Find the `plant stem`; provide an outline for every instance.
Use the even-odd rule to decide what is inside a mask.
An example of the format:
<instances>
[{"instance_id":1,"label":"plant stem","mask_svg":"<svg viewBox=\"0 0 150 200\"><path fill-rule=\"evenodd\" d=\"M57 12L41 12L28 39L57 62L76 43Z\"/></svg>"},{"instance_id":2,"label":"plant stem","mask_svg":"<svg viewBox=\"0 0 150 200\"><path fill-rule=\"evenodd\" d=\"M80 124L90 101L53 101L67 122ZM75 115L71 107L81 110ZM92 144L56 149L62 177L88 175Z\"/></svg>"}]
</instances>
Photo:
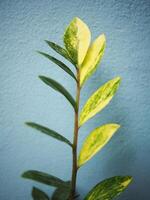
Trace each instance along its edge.
<instances>
[{"instance_id":1,"label":"plant stem","mask_svg":"<svg viewBox=\"0 0 150 200\"><path fill-rule=\"evenodd\" d=\"M79 113L79 109L80 93L80 73L78 68L77 71L77 81L76 96L76 100L77 110L75 111L74 128L74 133L73 144L72 153L73 159L72 168L72 172L71 189L70 198L68 199L72 200L74 199L76 191L76 187L77 171L78 170L77 163L77 153L78 137L78 132L79 128L78 121Z\"/></svg>"}]
</instances>

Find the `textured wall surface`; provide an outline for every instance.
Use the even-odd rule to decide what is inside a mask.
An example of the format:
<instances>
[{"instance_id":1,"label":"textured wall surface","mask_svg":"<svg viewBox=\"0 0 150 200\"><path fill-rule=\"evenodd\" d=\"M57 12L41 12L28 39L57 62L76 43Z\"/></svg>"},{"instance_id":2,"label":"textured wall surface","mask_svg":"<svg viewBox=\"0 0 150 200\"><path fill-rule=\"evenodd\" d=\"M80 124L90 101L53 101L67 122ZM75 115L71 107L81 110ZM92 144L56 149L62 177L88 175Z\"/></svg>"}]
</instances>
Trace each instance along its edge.
<instances>
[{"instance_id":1,"label":"textured wall surface","mask_svg":"<svg viewBox=\"0 0 150 200\"><path fill-rule=\"evenodd\" d=\"M93 75L87 83L82 92L81 107L86 100L101 84L117 75L121 76L123 80L119 91L108 107L87 123L80 131L79 148L84 139L93 128L107 122L115 122L119 123L123 126L118 133L113 138L109 144L80 170L78 180L78 190L81 194L81 200L91 187L101 180L115 175L128 174L134 176L134 183L120 196L120 200L146 200L150 199L150 157L150 105L149 101L150 97L150 0L97 0L93 1L87 0L70 1L64 0L0 0L0 86L0 158L0 200L27 200L31 199L30 192L33 185L38 186L50 194L54 189L20 178L20 174L27 169L32 169L43 170L66 180L69 179L71 170L71 153L67 146L24 126L24 121L31 120L40 123L60 132L70 139L72 138L73 122L73 112L72 108L64 98L46 86L37 78L39 74L50 76L62 83L74 94L75 90L75 85L71 78L65 74L62 70L39 55L36 54L35 50L41 50L56 55L56 53L49 49L46 45L43 40L48 39L56 42L62 45L62 36L66 26L74 16L78 16L88 24L92 32L92 38L94 38L99 34L105 32L107 39L107 46L103 60L100 67L95 75Z\"/></svg>"}]
</instances>

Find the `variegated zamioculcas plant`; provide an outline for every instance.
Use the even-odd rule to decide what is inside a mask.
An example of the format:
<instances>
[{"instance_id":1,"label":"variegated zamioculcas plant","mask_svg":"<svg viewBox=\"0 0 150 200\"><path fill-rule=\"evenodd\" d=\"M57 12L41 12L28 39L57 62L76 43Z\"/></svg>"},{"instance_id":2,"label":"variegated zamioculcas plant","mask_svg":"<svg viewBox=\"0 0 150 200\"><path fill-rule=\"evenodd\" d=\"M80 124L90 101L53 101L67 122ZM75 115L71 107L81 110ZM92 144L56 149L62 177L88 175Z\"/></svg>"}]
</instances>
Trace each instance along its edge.
<instances>
[{"instance_id":1,"label":"variegated zamioculcas plant","mask_svg":"<svg viewBox=\"0 0 150 200\"><path fill-rule=\"evenodd\" d=\"M44 83L65 96L72 106L74 111L74 126L73 141L71 142L63 136L58 133L57 132L39 124L31 122L26 122L26 125L69 145L72 151L72 173L71 180L65 181L52 175L40 171L32 170L27 171L22 174L22 178L30 179L56 188L51 198L47 194L36 187L33 187L32 192L32 196L34 200L72 200L78 198L78 194L76 192L76 183L78 170L98 152L105 146L120 127L120 124L112 123L102 125L93 130L86 138L78 155L77 150L78 143L79 129L82 126L91 118L103 109L112 99L118 89L121 79L119 76L112 79L105 83L91 95L79 113L80 97L80 93L83 86L90 76L94 73L98 66L104 53L106 42L105 34L98 36L91 44L91 34L87 25L79 18L75 17L67 28L64 34L64 44L65 48L63 48L53 42L47 41L46 42L51 48L70 62L75 68L76 73L75 75L68 66L56 58L48 54L41 52L37 52L44 56L64 70L69 75L72 77L76 84L76 99L59 83L51 78L43 76L38 76ZM116 197L127 188L132 179L132 176L116 176L106 179L99 183L85 196L84 200L110 200Z\"/></svg>"}]
</instances>

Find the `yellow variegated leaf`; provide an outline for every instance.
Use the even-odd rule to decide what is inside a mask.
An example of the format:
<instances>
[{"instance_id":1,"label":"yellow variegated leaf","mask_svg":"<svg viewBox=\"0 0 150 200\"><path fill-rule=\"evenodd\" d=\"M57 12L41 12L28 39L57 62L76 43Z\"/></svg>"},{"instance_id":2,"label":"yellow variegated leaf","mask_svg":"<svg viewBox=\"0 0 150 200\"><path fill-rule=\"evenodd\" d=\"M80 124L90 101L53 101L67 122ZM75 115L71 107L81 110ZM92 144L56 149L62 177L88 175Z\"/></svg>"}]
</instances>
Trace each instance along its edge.
<instances>
[{"instance_id":1,"label":"yellow variegated leaf","mask_svg":"<svg viewBox=\"0 0 150 200\"><path fill-rule=\"evenodd\" d=\"M84 199L85 200L111 200L115 198L121 194L128 186L131 182L132 181L132 177L130 176L116 176L104 180L96 185L87 195Z\"/></svg>"},{"instance_id":2,"label":"yellow variegated leaf","mask_svg":"<svg viewBox=\"0 0 150 200\"><path fill-rule=\"evenodd\" d=\"M88 100L84 106L81 112L79 122L79 126L83 125L86 121L92 117L104 108L110 101L113 97L117 90L119 86L121 79L120 77L117 77L107 82L102 86L93 94L92 95Z\"/></svg>"},{"instance_id":3,"label":"yellow variegated leaf","mask_svg":"<svg viewBox=\"0 0 150 200\"><path fill-rule=\"evenodd\" d=\"M96 39L91 45L88 50L85 58L80 68L80 85L82 86L84 82L88 79L88 77L92 75L96 69L104 53L104 51L106 44L106 39L104 34L101 35L97 38Z\"/></svg>"},{"instance_id":4,"label":"yellow variegated leaf","mask_svg":"<svg viewBox=\"0 0 150 200\"><path fill-rule=\"evenodd\" d=\"M81 65L84 59L88 49L90 42L91 38L91 34L89 29L87 25L80 19L76 17L71 21L70 25L67 28L64 34L64 43L67 50L71 58L78 67Z\"/></svg>"},{"instance_id":5,"label":"yellow variegated leaf","mask_svg":"<svg viewBox=\"0 0 150 200\"><path fill-rule=\"evenodd\" d=\"M101 126L93 130L88 136L85 140L80 152L78 160L78 167L82 166L85 163L91 158L99 151L101 150L106 143L110 140L113 135L118 129L121 126L117 124L107 124L102 126Z\"/></svg>"}]
</instances>

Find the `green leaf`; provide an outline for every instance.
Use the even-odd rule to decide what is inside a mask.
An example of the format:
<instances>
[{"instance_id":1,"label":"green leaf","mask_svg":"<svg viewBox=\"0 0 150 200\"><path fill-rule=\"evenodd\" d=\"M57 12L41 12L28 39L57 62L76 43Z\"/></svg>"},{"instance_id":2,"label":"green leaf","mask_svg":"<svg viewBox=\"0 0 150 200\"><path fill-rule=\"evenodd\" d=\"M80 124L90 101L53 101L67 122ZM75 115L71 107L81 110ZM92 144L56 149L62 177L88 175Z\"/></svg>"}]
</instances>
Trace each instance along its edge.
<instances>
[{"instance_id":1,"label":"green leaf","mask_svg":"<svg viewBox=\"0 0 150 200\"><path fill-rule=\"evenodd\" d=\"M71 104L76 111L77 109L76 103L75 101L68 91L59 83L52 79L44 76L39 76L40 79L46 84L51 87L55 90L59 92L66 97L66 98Z\"/></svg>"},{"instance_id":2,"label":"green leaf","mask_svg":"<svg viewBox=\"0 0 150 200\"><path fill-rule=\"evenodd\" d=\"M80 116L79 123L80 127L82 125L89 119L102 110L110 101L113 97L117 90L119 86L121 79L120 77L117 77L109 81L102 86L93 94L92 95L88 100L84 106L82 110Z\"/></svg>"},{"instance_id":3,"label":"green leaf","mask_svg":"<svg viewBox=\"0 0 150 200\"><path fill-rule=\"evenodd\" d=\"M65 189L63 188L57 188L54 192L52 198L52 200L68 200L70 192L70 190L66 188Z\"/></svg>"},{"instance_id":4,"label":"green leaf","mask_svg":"<svg viewBox=\"0 0 150 200\"><path fill-rule=\"evenodd\" d=\"M89 48L85 58L80 68L80 86L82 86L85 81L94 73L97 68L99 63L101 60L102 56L103 56L106 44L106 39L104 34L101 35L97 38L96 39L91 45Z\"/></svg>"},{"instance_id":5,"label":"green leaf","mask_svg":"<svg viewBox=\"0 0 150 200\"><path fill-rule=\"evenodd\" d=\"M105 180L96 185L88 194L84 199L85 200L111 200L118 196L119 195L125 190L132 180L132 177L130 176L117 176Z\"/></svg>"},{"instance_id":6,"label":"green leaf","mask_svg":"<svg viewBox=\"0 0 150 200\"><path fill-rule=\"evenodd\" d=\"M26 126L27 125L30 127L42 132L43 133L52 137L62 142L64 142L72 147L72 145L70 141L63 136L56 132L48 128L43 126L36 123L30 122L26 122Z\"/></svg>"},{"instance_id":7,"label":"green leaf","mask_svg":"<svg viewBox=\"0 0 150 200\"><path fill-rule=\"evenodd\" d=\"M54 57L50 56L50 55L43 52L37 51L38 53L44 56L54 63L56 64L71 76L77 81L77 80L74 74L70 69L70 68L65 65L65 64Z\"/></svg>"},{"instance_id":8,"label":"green leaf","mask_svg":"<svg viewBox=\"0 0 150 200\"><path fill-rule=\"evenodd\" d=\"M74 65L75 64L71 58L70 57L66 49L63 48L57 44L56 44L53 42L46 40L45 41L49 46L50 47L54 50L59 54L65 58L69 61Z\"/></svg>"},{"instance_id":9,"label":"green leaf","mask_svg":"<svg viewBox=\"0 0 150 200\"><path fill-rule=\"evenodd\" d=\"M67 28L64 34L64 43L67 50L71 58L78 67L81 65L84 59L88 49L90 42L91 38L91 34L89 29L87 25L80 19L76 17L71 21L70 25Z\"/></svg>"},{"instance_id":10,"label":"green leaf","mask_svg":"<svg viewBox=\"0 0 150 200\"><path fill-rule=\"evenodd\" d=\"M63 186L66 187L66 183L62 180L56 177L46 173L34 170L31 170L24 172L22 175L23 178L30 179L34 181L35 181L48 185L55 187L59 187Z\"/></svg>"},{"instance_id":11,"label":"green leaf","mask_svg":"<svg viewBox=\"0 0 150 200\"><path fill-rule=\"evenodd\" d=\"M50 200L46 193L45 193L39 189L35 187L33 187L32 192L32 194L33 200Z\"/></svg>"},{"instance_id":12,"label":"green leaf","mask_svg":"<svg viewBox=\"0 0 150 200\"><path fill-rule=\"evenodd\" d=\"M93 157L96 153L102 149L111 138L116 131L117 131L120 126L117 124L106 124L104 125L99 127L93 130L88 136L85 140L81 149L80 154L79 152L78 163L78 167L80 167Z\"/></svg>"},{"instance_id":13,"label":"green leaf","mask_svg":"<svg viewBox=\"0 0 150 200\"><path fill-rule=\"evenodd\" d=\"M71 189L70 185L70 181L66 182L68 186L66 187L60 187L55 190L52 196L52 200L68 200L70 193L70 189Z\"/></svg>"}]
</instances>

